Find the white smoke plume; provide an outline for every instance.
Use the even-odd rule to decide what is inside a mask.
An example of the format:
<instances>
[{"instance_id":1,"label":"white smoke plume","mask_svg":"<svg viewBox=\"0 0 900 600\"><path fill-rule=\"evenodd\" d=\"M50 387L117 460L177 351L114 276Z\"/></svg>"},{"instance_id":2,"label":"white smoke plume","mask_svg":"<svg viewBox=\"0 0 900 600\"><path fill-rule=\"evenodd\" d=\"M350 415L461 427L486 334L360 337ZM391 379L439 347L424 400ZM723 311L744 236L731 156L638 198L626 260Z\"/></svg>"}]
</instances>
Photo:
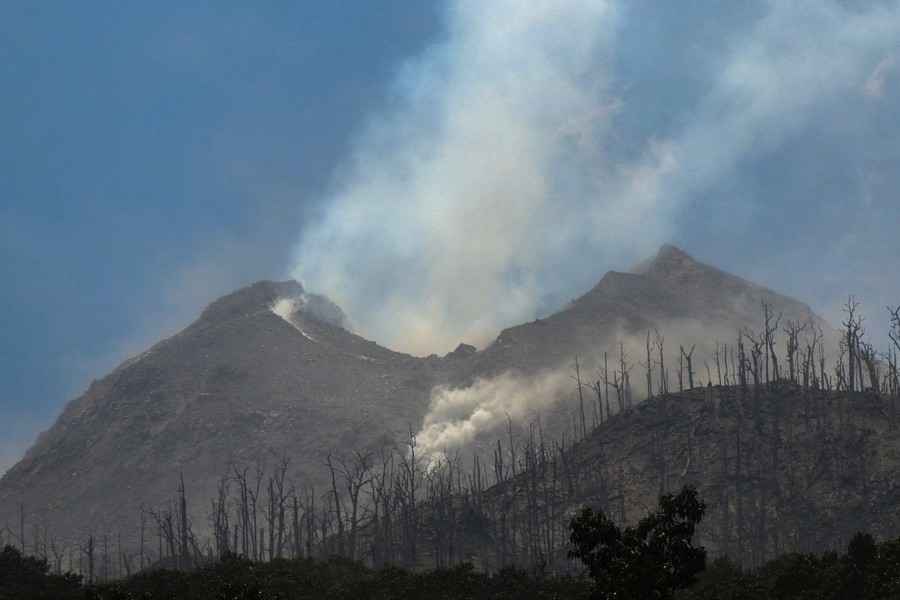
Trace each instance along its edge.
<instances>
[{"instance_id":1,"label":"white smoke plume","mask_svg":"<svg viewBox=\"0 0 900 600\"><path fill-rule=\"evenodd\" d=\"M272 312L292 325L297 326L294 319L295 314L300 313L317 321L345 329L351 330L349 322L341 309L326 297L315 294L309 294L304 292L294 297L286 297L277 299L270 307Z\"/></svg>"},{"instance_id":2,"label":"white smoke plume","mask_svg":"<svg viewBox=\"0 0 900 600\"><path fill-rule=\"evenodd\" d=\"M430 410L416 439L423 455L429 457L438 457L469 444L481 433L500 430L509 418L516 423L535 419L543 411L551 407L564 395L573 391L574 385L568 373L561 369L530 376L521 376L508 371L496 377L478 379L470 387L453 389L441 386L432 390Z\"/></svg>"},{"instance_id":3,"label":"white smoke plume","mask_svg":"<svg viewBox=\"0 0 900 600\"><path fill-rule=\"evenodd\" d=\"M507 371L495 377L478 379L468 387L452 388L441 386L432 390L429 410L416 437L423 456L438 460L468 446L480 436L500 439L509 419L517 429L524 424L538 422L554 410L562 408L563 413L574 415L578 409L574 357L570 362L529 376ZM657 324L651 334L651 374L652 394L659 393L660 379L656 333L662 335L668 379L667 388L673 393L682 385L687 389L691 378L684 362L682 381L679 385L679 358L682 349L692 357L693 382L696 388L718 383L721 372L716 367L715 352L720 344L720 361L725 362L724 344L735 350L739 327L746 327L756 332L761 331L762 321L758 299L737 298L733 314L742 316L742 322L730 323L677 319ZM606 338L595 340L595 344L572 350L580 352L580 376L582 380L586 418L592 423L596 398L591 385L602 382L603 353L607 353L610 380L618 367L621 348L628 369L632 402L640 402L648 396L646 373L647 332L626 332L621 325ZM786 353L784 336L780 336L774 346L781 357ZM610 385L609 405L614 415L618 411L617 400ZM829 349L835 349L837 340L830 332L824 331ZM803 320L809 316L801 312L782 315L785 319Z\"/></svg>"},{"instance_id":4,"label":"white smoke plume","mask_svg":"<svg viewBox=\"0 0 900 600\"><path fill-rule=\"evenodd\" d=\"M322 218L308 225L297 247L294 275L310 289L326 294L347 310L361 334L398 349L420 354L449 351L461 340L483 345L506 325L535 317L545 299L581 293L609 267L647 256L662 242L674 237L677 218L707 188L730 177L741 162L780 144L790 134L801 129L838 95L858 92L900 37L900 3L772 2L715 56L716 74L692 114L661 138L649 137L640 157L617 152L613 129L615 114L627 109L614 86L613 67L620 19L636 17L615 0L499 0L493 1L451 0L447 6L445 38L399 72L391 104L372 117L349 159L338 172ZM729 223L753 211L753 199L738 194L691 213L691 217Z\"/></svg>"},{"instance_id":5,"label":"white smoke plume","mask_svg":"<svg viewBox=\"0 0 900 600\"><path fill-rule=\"evenodd\" d=\"M605 92L608 61L617 16L609 2L593 0L481 1L460 0L449 5L447 39L401 73L396 104L372 121L340 179L323 220L310 226L301 237L294 275L310 288L324 293L346 309L363 334L395 348L421 354L451 350L459 341L485 343L503 326L535 315L543 290L555 286L581 242L613 252L655 207L606 191L601 139L617 103ZM649 217L643 227L648 250L662 236ZM639 187L656 165L627 174ZM658 160L663 169L669 163L661 146Z\"/></svg>"}]
</instances>

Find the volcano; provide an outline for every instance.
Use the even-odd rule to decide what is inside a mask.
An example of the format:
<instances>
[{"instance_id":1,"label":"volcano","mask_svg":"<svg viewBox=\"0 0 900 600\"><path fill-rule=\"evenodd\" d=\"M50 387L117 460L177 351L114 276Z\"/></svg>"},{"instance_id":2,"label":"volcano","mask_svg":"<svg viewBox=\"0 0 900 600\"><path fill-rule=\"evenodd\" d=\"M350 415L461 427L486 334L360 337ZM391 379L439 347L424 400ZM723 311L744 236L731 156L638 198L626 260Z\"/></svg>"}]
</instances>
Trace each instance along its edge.
<instances>
[{"instance_id":1,"label":"volcano","mask_svg":"<svg viewBox=\"0 0 900 600\"><path fill-rule=\"evenodd\" d=\"M801 302L698 261L676 247L668 245L629 272L608 272L591 290L551 316L506 329L483 351L464 344L446 356L417 357L395 352L351 332L342 310L328 299L309 292L296 282L259 282L214 301L190 326L118 366L67 405L55 423L0 480L0 523L18 523L20 506L28 524L38 524L60 539L81 540L91 533L134 532L141 508L166 504L183 474L196 527L201 529L210 498L215 496L219 479L239 465L270 464L288 458L292 475L308 489L324 490L330 482L325 464L328 454L356 449L375 449L419 430L428 411L435 386L462 386L507 372L527 374L567 366L577 354L588 357L656 328L667 333L672 351L697 339L698 354L709 355L711 340L721 333L723 342L732 341L741 327L759 328L763 301L784 319L811 321L830 332L828 325Z\"/></svg>"}]
</instances>

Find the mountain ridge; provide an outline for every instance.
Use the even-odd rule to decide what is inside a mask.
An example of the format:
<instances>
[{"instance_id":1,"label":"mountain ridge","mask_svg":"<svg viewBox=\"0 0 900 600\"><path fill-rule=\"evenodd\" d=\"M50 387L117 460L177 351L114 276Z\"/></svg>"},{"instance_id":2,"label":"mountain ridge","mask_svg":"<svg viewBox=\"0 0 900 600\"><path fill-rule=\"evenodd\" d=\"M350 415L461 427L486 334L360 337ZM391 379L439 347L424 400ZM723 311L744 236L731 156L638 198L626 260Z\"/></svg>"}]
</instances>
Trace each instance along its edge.
<instances>
[{"instance_id":1,"label":"mountain ridge","mask_svg":"<svg viewBox=\"0 0 900 600\"><path fill-rule=\"evenodd\" d=\"M193 498L212 498L218 478L238 462L246 464L280 455L293 457L292 469L308 484L321 488L329 483L323 460L331 450L374 448L419 427L430 409L432 391L439 386L461 387L509 371L525 374L566 367L573 357L592 355L651 329L685 321L704 334L719 327L730 332L758 321L759 301L769 300L789 318L816 318L806 305L699 262L674 246L664 246L646 266L646 273L608 272L591 290L549 317L505 329L482 351L463 344L444 357L417 357L387 349L338 325L338 313L326 309L330 319L310 313L309 292L297 281L261 281L215 300L186 328L126 361L67 404L57 421L0 480L0 523L14 520L18 503L24 502L31 522L40 522L65 536L77 538L90 531L125 530L142 504L152 506L170 498L178 471L191 483ZM564 431L566 405L558 402L559 423L548 422L548 436ZM297 301L276 311L276 303L285 299Z\"/></svg>"}]
</instances>

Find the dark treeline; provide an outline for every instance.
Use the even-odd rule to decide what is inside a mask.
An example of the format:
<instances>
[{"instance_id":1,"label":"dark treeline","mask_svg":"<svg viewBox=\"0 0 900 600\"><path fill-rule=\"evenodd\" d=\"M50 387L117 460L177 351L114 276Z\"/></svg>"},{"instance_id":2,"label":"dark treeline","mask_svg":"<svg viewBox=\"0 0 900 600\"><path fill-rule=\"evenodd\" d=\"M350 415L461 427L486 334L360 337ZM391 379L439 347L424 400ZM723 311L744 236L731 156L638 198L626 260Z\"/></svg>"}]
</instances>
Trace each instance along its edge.
<instances>
[{"instance_id":1,"label":"dark treeline","mask_svg":"<svg viewBox=\"0 0 900 600\"><path fill-rule=\"evenodd\" d=\"M573 377L577 396L567 433L551 441L538 420L523 431L512 424L491 451L465 460L459 455L423 456L412 431L401 444L373 450L329 454L323 461L329 475L327 486L305 486L291 475L289 456L247 465L235 464L223 475L204 515L189 514L189 486L179 477L170 503L140 509L131 532L100 533L66 544L29 518L21 505L19 522L0 528L0 541L45 561L52 573L77 573L89 584L128 578L152 568L191 571L238 555L255 565L270 561L321 561L336 557L377 569L445 570L469 563L479 572L498 573L512 566L543 574L568 575L575 569L567 557L570 518L585 503L605 513L620 526L637 520L648 500L687 483L697 483L711 507L699 534L715 556L729 555L737 564L756 569L781 554L843 547L854 531L868 528L850 515L839 523L823 526L807 496L816 485L839 491L858 486L868 507L881 492L865 480L875 467L867 462L865 433L875 427L896 431L900 342L900 308L891 311L890 349L879 354L867 340L857 301L849 299L838 348L830 360L826 334L813 322L784 321L763 303L760 329L739 331L733 344L717 343L700 370L695 346L679 348L673 361L660 332L646 332L644 371L648 400L637 404L632 383L633 367L622 341L599 361L595 377L588 377L576 358ZM635 445L630 449L613 447L605 438L626 429ZM633 450L643 457L636 467L628 457Z\"/></svg>"},{"instance_id":2,"label":"dark treeline","mask_svg":"<svg viewBox=\"0 0 900 600\"><path fill-rule=\"evenodd\" d=\"M694 542L695 529L704 516L705 505L691 488L660 497L658 509L644 516L635 527L619 528L608 515L584 507L569 523L569 557L583 563L585 572L558 577L509 567L492 574L477 570L468 562L450 568L425 571L412 571L389 566L376 569L344 558L314 559L277 559L261 563L229 553L213 563L190 570L152 569L114 582L86 585L79 574L52 574L46 560L26 556L9 545L0 552L0 600L169 600L228 600L382 599L427 600L478 599L626 599L715 600L726 599L761 600L817 599L822 600L885 600L900 597L900 540L878 543L868 534L856 533L843 553L784 555L753 570L743 570L726 558L715 559L707 569L706 550Z\"/></svg>"}]
</instances>

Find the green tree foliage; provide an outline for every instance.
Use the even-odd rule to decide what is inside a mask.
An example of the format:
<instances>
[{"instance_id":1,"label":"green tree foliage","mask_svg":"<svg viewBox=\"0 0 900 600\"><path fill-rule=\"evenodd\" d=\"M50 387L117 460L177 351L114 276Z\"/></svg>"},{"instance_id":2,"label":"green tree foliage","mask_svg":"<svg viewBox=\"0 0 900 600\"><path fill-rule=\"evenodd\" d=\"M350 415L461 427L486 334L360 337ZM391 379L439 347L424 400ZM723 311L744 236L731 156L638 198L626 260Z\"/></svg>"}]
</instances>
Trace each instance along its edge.
<instances>
[{"instance_id":1,"label":"green tree foliage","mask_svg":"<svg viewBox=\"0 0 900 600\"><path fill-rule=\"evenodd\" d=\"M554 599L587 600L590 590L583 580L575 578L540 577L525 571L507 569L491 575L476 571L471 564L463 564L447 569L424 572L413 572L393 567L374 570L344 558L321 560L301 559L295 560L277 559L266 563L256 562L229 554L217 564L191 572L161 570L138 575L123 581L87 589L85 598L89 600L393 600L549 600Z\"/></svg>"},{"instance_id":2,"label":"green tree foliage","mask_svg":"<svg viewBox=\"0 0 900 600\"><path fill-rule=\"evenodd\" d=\"M216 563L191 571L155 570L143 572L123 580L85 587L78 576L51 574L44 560L23 556L16 548L6 547L0 554L0 600L401 600L586 600L591 597L643 600L673 597L671 589L693 577L687 575L698 565L682 549L691 547L689 537L686 544L675 544L665 551L647 549L645 556L633 555L628 577L618 584L610 579L601 590L584 577L548 577L510 567L494 574L479 572L468 563L444 570L417 572L391 567L375 570L341 557L324 560L301 559L257 562L229 554ZM900 539L878 543L866 534L857 534L850 543L845 554L788 554L772 561L755 571L744 571L727 558L715 559L691 587L674 592L675 600L900 600ZM661 503L660 514L668 511L676 516L660 519L658 513L645 519L658 525L645 539L659 538L656 548L666 547L664 530L673 530L672 523L691 518ZM617 537L625 546L631 535L626 530ZM647 578L644 586L635 580L642 573ZM620 566L629 561L627 556L620 561ZM598 525L596 519L584 523ZM611 535L604 525L604 535Z\"/></svg>"},{"instance_id":3,"label":"green tree foliage","mask_svg":"<svg viewBox=\"0 0 900 600\"><path fill-rule=\"evenodd\" d=\"M23 556L19 550L11 546L5 546L0 554L0 600L26 599L41 600L64 600L70 598L82 598L81 577L73 574L55 575L50 573L47 561L32 557Z\"/></svg>"},{"instance_id":4,"label":"green tree foliage","mask_svg":"<svg viewBox=\"0 0 900 600\"><path fill-rule=\"evenodd\" d=\"M570 558L577 558L584 563L595 583L595 597L602 599L625 598L667 599L673 597L675 591L690 586L705 568L706 552L704 548L694 546L692 542L696 527L703 517L705 506L693 487L686 487L677 495L668 494L660 497L658 510L648 515L638 523L637 527L621 529L601 511L597 512L588 507L583 508L570 524L572 548L569 553Z\"/></svg>"},{"instance_id":5,"label":"green tree foliage","mask_svg":"<svg viewBox=\"0 0 900 600\"><path fill-rule=\"evenodd\" d=\"M859 533L852 538L844 555L831 552L817 555L798 553L785 555L771 561L755 572L744 572L725 558L716 560L702 576L697 584L679 594L680 600L900 600L900 539L878 543L869 534Z\"/></svg>"}]
</instances>

